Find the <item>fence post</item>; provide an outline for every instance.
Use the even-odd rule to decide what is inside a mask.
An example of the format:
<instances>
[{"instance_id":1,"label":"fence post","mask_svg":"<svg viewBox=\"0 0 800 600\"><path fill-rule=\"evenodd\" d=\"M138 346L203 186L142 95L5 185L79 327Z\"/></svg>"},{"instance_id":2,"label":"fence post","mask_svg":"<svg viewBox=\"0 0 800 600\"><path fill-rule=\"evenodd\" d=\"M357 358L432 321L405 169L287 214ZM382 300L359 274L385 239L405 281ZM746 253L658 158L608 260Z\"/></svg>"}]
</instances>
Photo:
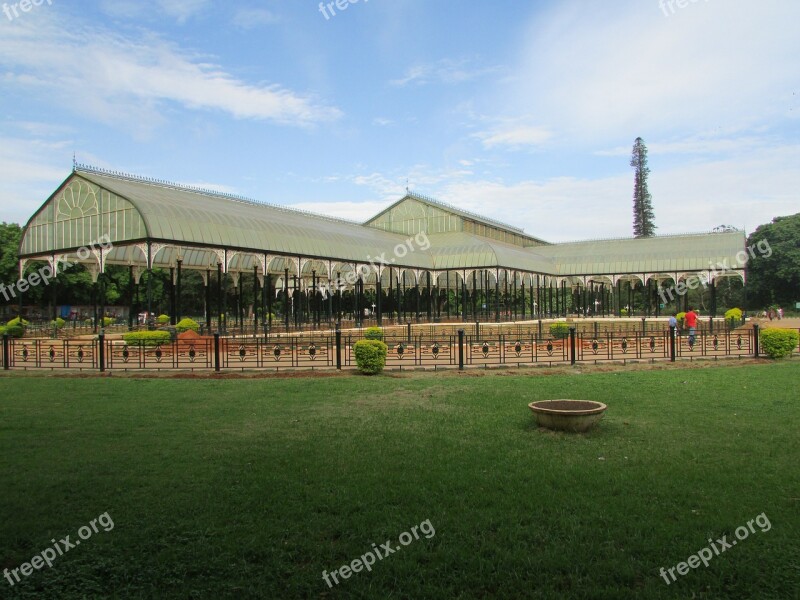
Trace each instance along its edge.
<instances>
[{"instance_id":1,"label":"fence post","mask_svg":"<svg viewBox=\"0 0 800 600\"><path fill-rule=\"evenodd\" d=\"M480 322L478 321L476 321L475 326L475 338L477 341L480 337Z\"/></svg>"},{"instance_id":2,"label":"fence post","mask_svg":"<svg viewBox=\"0 0 800 600\"><path fill-rule=\"evenodd\" d=\"M671 362L676 362L676 327L671 325L669 328L670 342L670 358Z\"/></svg>"},{"instance_id":3,"label":"fence post","mask_svg":"<svg viewBox=\"0 0 800 600\"><path fill-rule=\"evenodd\" d=\"M412 325L410 321L408 321L407 324L407 343L410 344L412 343Z\"/></svg>"},{"instance_id":4,"label":"fence post","mask_svg":"<svg viewBox=\"0 0 800 600\"><path fill-rule=\"evenodd\" d=\"M642 323L642 334L645 335L647 334L646 325L646 318L644 317L641 319Z\"/></svg>"},{"instance_id":5,"label":"fence post","mask_svg":"<svg viewBox=\"0 0 800 600\"><path fill-rule=\"evenodd\" d=\"M576 329L574 326L569 328L569 332L570 344L571 365L576 365Z\"/></svg>"},{"instance_id":6,"label":"fence post","mask_svg":"<svg viewBox=\"0 0 800 600\"><path fill-rule=\"evenodd\" d=\"M337 370L342 370L342 343L341 345L342 338L341 333L340 324L337 323L335 331L336 361L336 366Z\"/></svg>"},{"instance_id":7,"label":"fence post","mask_svg":"<svg viewBox=\"0 0 800 600\"><path fill-rule=\"evenodd\" d=\"M220 372L220 336L219 332L214 332L214 366L215 372Z\"/></svg>"},{"instance_id":8,"label":"fence post","mask_svg":"<svg viewBox=\"0 0 800 600\"><path fill-rule=\"evenodd\" d=\"M99 367L101 373L105 372L105 336L102 331L98 336L99 348Z\"/></svg>"},{"instance_id":9,"label":"fence post","mask_svg":"<svg viewBox=\"0 0 800 600\"><path fill-rule=\"evenodd\" d=\"M3 367L4 370L10 370L10 346L9 337L7 334L3 334L2 339L2 345Z\"/></svg>"},{"instance_id":10,"label":"fence post","mask_svg":"<svg viewBox=\"0 0 800 600\"><path fill-rule=\"evenodd\" d=\"M754 352L755 358L759 358L759 350L760 352L759 343L759 329L760 329L758 324L754 324L753 328L754 334Z\"/></svg>"},{"instance_id":11,"label":"fence post","mask_svg":"<svg viewBox=\"0 0 800 600\"><path fill-rule=\"evenodd\" d=\"M464 341L465 329L458 329L458 350L459 370L464 371Z\"/></svg>"},{"instance_id":12,"label":"fence post","mask_svg":"<svg viewBox=\"0 0 800 600\"><path fill-rule=\"evenodd\" d=\"M714 321L713 317L709 317L709 329L710 333L713 333L714 329Z\"/></svg>"}]
</instances>

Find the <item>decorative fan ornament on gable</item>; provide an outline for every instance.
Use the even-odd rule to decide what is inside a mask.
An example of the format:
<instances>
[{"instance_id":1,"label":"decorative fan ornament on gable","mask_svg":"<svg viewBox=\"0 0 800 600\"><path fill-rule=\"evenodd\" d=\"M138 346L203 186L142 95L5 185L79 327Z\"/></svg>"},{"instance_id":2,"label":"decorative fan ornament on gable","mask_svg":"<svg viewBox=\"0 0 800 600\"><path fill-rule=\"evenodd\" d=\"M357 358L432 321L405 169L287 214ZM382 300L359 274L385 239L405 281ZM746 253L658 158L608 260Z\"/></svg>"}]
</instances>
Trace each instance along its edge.
<instances>
[{"instance_id":1,"label":"decorative fan ornament on gable","mask_svg":"<svg viewBox=\"0 0 800 600\"><path fill-rule=\"evenodd\" d=\"M92 215L97 215L99 211L98 201L94 190L78 182L74 182L65 189L58 201L56 220L58 221L78 219Z\"/></svg>"}]
</instances>

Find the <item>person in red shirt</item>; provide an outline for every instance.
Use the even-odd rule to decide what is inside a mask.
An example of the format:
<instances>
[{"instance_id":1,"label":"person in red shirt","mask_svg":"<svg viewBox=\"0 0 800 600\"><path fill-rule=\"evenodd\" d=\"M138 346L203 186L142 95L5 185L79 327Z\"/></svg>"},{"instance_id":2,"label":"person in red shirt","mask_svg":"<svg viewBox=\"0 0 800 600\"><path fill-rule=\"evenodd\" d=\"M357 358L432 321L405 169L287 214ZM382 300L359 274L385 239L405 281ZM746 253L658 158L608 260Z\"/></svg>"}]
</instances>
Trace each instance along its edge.
<instances>
[{"instance_id":1,"label":"person in red shirt","mask_svg":"<svg viewBox=\"0 0 800 600\"><path fill-rule=\"evenodd\" d=\"M697 326L698 316L694 309L690 306L688 311L685 316L685 323L689 330L689 334L688 339L690 346L693 346L695 342L695 335Z\"/></svg>"}]
</instances>

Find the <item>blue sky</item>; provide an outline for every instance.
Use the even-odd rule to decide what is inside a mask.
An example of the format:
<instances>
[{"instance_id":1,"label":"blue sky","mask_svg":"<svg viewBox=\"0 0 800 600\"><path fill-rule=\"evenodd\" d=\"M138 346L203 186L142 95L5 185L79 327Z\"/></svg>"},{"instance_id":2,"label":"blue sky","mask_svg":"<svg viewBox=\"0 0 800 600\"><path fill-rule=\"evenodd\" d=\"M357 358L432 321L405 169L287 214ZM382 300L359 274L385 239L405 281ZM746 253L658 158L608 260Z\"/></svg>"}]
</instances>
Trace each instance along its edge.
<instances>
[{"instance_id":1,"label":"blue sky","mask_svg":"<svg viewBox=\"0 0 800 600\"><path fill-rule=\"evenodd\" d=\"M362 221L403 195L407 184L416 191L511 224L549 241L630 236L633 175L628 163L634 138L643 136L650 151L651 183L658 234L706 231L724 223L751 230L774 217L800 212L800 2L793 0L660 0L558 1L363 0L323 16L317 0L210 1L44 0L26 12L7 1L7 14L0 14L0 220L24 222L71 171L73 152L81 163L223 191Z\"/></svg>"}]
</instances>

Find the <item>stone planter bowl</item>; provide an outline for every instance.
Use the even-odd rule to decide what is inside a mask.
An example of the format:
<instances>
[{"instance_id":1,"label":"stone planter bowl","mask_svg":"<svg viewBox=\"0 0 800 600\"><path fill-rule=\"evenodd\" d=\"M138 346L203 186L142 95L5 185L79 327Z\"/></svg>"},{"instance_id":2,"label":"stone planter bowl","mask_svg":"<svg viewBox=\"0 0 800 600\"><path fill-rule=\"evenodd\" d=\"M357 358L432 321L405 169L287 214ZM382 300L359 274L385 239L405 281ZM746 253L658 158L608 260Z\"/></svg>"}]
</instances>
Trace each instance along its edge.
<instances>
[{"instance_id":1,"label":"stone planter bowl","mask_svg":"<svg viewBox=\"0 0 800 600\"><path fill-rule=\"evenodd\" d=\"M593 401L560 399L533 402L528 405L535 415L539 426L547 429L572 432L587 432L599 422L607 408L605 404Z\"/></svg>"}]
</instances>

